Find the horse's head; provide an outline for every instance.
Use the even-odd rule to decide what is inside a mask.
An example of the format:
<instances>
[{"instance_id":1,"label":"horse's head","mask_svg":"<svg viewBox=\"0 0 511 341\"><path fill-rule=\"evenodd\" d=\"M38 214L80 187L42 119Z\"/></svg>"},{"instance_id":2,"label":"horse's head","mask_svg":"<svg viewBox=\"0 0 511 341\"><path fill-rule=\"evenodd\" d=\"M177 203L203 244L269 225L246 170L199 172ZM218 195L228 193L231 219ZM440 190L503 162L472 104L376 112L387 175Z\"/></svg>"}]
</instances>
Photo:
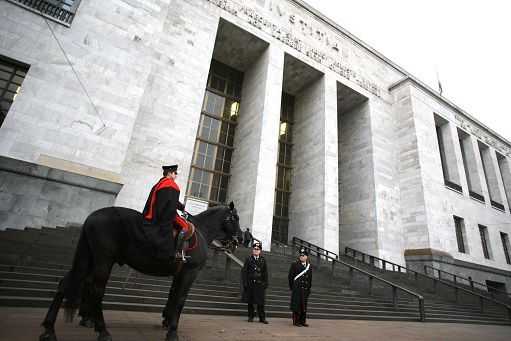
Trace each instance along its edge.
<instances>
[{"instance_id":1,"label":"horse's head","mask_svg":"<svg viewBox=\"0 0 511 341\"><path fill-rule=\"evenodd\" d=\"M236 209L233 202L231 201L226 211L225 217L222 224L222 229L225 234L224 240L233 240L237 242L241 243L242 239L242 232L239 223L239 217Z\"/></svg>"},{"instance_id":2,"label":"horse's head","mask_svg":"<svg viewBox=\"0 0 511 341\"><path fill-rule=\"evenodd\" d=\"M242 232L239 223L239 217L232 201L228 206L219 205L212 207L207 210L202 212L194 217L194 223L200 228L204 228L203 232L207 234L208 243L214 240L221 241L226 247L231 248L234 241L234 247L237 246L236 242L241 242ZM227 244L231 244L228 247Z\"/></svg>"},{"instance_id":3,"label":"horse's head","mask_svg":"<svg viewBox=\"0 0 511 341\"><path fill-rule=\"evenodd\" d=\"M216 230L215 236L212 238L221 241L224 247L233 251L238 245L238 243L241 243L242 236L242 232L239 223L239 217L236 209L232 201L228 206L224 206L218 207L220 215L219 217L221 221L220 224L219 229Z\"/></svg>"}]
</instances>

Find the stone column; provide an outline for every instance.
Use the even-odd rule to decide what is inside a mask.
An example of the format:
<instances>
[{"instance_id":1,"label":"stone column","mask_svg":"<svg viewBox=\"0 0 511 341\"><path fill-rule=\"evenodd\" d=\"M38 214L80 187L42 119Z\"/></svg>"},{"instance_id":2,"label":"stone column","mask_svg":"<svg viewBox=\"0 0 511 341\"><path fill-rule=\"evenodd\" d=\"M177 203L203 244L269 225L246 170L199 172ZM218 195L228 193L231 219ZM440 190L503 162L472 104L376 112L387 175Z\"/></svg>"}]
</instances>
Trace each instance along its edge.
<instances>
[{"instance_id":1,"label":"stone column","mask_svg":"<svg viewBox=\"0 0 511 341\"><path fill-rule=\"evenodd\" d=\"M494 155L491 154L495 154L493 150L489 147L478 143L481 157L482 164L486 178L490 200L500 204L502 203L500 190L497 179L497 174L495 165L493 161Z\"/></svg>"},{"instance_id":2,"label":"stone column","mask_svg":"<svg viewBox=\"0 0 511 341\"><path fill-rule=\"evenodd\" d=\"M444 160L446 164L444 166L446 173L444 175L445 179L460 186L460 176L457 159L455 152L455 147L453 135L454 125L446 121L440 124L437 122L438 129L440 129L441 138L443 142L443 151L445 158ZM440 116L435 116L436 121ZM442 153L442 150L439 152Z\"/></svg>"},{"instance_id":3,"label":"stone column","mask_svg":"<svg viewBox=\"0 0 511 341\"><path fill-rule=\"evenodd\" d=\"M508 212L511 207L511 162L509 158L504 156L502 156L498 158L498 163L502 179L503 186L505 195L506 195L507 199L508 209L507 208Z\"/></svg>"},{"instance_id":4,"label":"stone column","mask_svg":"<svg viewBox=\"0 0 511 341\"><path fill-rule=\"evenodd\" d=\"M481 184L481 180L478 168L474 149L474 145L472 139L470 135L466 134L465 136L461 137L460 142L463 146L463 150L464 164L468 190L481 195L483 194Z\"/></svg>"},{"instance_id":5,"label":"stone column","mask_svg":"<svg viewBox=\"0 0 511 341\"><path fill-rule=\"evenodd\" d=\"M295 236L337 253L339 249L338 170L337 106L337 98L336 81L328 76L323 76L299 92L296 96L293 135L293 169L292 192L290 202L290 215L289 238Z\"/></svg>"},{"instance_id":6,"label":"stone column","mask_svg":"<svg viewBox=\"0 0 511 341\"><path fill-rule=\"evenodd\" d=\"M122 170L122 178L124 185L116 200L116 205L142 210L152 185L162 176L161 166L165 164L179 164L179 175L177 181L181 189L181 201L186 193L186 184L194 151L193 149L200 118L202 105L219 21L219 17L185 2L171 2L161 32L154 33L155 49L160 57L154 60L150 68ZM193 23L182 20L175 21L176 16L182 15L183 11L197 20Z\"/></svg>"},{"instance_id":7,"label":"stone column","mask_svg":"<svg viewBox=\"0 0 511 341\"><path fill-rule=\"evenodd\" d=\"M502 174L496 152L494 148L489 148L490 160L495 173L497 190L500 199L499 203L503 204L505 212L509 212L509 208L508 203L506 199L507 196L505 187L503 182L504 178Z\"/></svg>"},{"instance_id":8,"label":"stone column","mask_svg":"<svg viewBox=\"0 0 511 341\"><path fill-rule=\"evenodd\" d=\"M485 174L485 169L484 171L482 160L480 156L481 154L479 149L479 145L478 141L475 137L471 136L470 137L475 155L475 159L477 168L477 172L479 175L479 180L481 184L482 193L481 193L485 198L486 205L491 207L491 204L489 190L488 185L486 181Z\"/></svg>"},{"instance_id":9,"label":"stone column","mask_svg":"<svg viewBox=\"0 0 511 341\"><path fill-rule=\"evenodd\" d=\"M270 45L244 75L238 125L236 129L234 145L235 149L233 155L228 196L229 200L233 200L238 209L241 229L250 228L253 236L262 241L264 250L271 250L271 240L277 156L278 152L278 134L280 118L284 57L283 52L277 48Z\"/></svg>"},{"instance_id":10,"label":"stone column","mask_svg":"<svg viewBox=\"0 0 511 341\"><path fill-rule=\"evenodd\" d=\"M450 124L452 141L453 149L453 161L455 161L455 166L457 169L459 184L463 189L464 196L469 196L469 190L468 181L469 181L466 175L467 174L464 169L463 157L462 155L460 143L460 138L458 134L458 130L455 124Z\"/></svg>"},{"instance_id":11,"label":"stone column","mask_svg":"<svg viewBox=\"0 0 511 341\"><path fill-rule=\"evenodd\" d=\"M325 89L324 94L325 98L324 111L324 121L323 125L324 129L324 180L323 184L324 190L324 194L323 198L324 204L323 239L324 237L323 248L337 253L339 249L339 199L338 176L338 123L337 100L337 81L328 74L325 77Z\"/></svg>"}]
</instances>

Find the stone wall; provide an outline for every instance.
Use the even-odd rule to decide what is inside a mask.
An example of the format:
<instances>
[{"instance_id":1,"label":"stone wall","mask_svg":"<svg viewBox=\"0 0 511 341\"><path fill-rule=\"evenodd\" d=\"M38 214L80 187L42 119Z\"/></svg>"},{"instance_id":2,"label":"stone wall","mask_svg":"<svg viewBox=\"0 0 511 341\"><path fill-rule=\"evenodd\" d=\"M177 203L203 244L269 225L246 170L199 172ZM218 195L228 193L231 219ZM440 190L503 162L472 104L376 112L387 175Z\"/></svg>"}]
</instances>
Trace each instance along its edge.
<instances>
[{"instance_id":1,"label":"stone wall","mask_svg":"<svg viewBox=\"0 0 511 341\"><path fill-rule=\"evenodd\" d=\"M31 227L38 228L45 226L53 227L58 226L64 226L70 223L81 224L89 214L100 208L113 205L117 194L121 188L121 184L82 175L75 173L53 169L48 167L0 156L0 230L8 228L18 228Z\"/></svg>"},{"instance_id":2,"label":"stone wall","mask_svg":"<svg viewBox=\"0 0 511 341\"><path fill-rule=\"evenodd\" d=\"M506 261L500 235L500 231L511 235L511 218L507 206L504 211L492 207L489 193L484 176L483 166L479 151L479 142L476 136L470 135L466 138L471 139L475 157L477 172L482 184L482 193L485 198L484 202L471 197L469 193L465 172L462 171L463 163L455 114L451 109L430 97L421 89L411 84L396 91L397 100L406 101L410 100L409 110L415 126L417 142L416 153L419 162L414 167L420 171L420 177L423 188L423 193L418 187L417 195L423 196L425 217L420 217L427 223L419 229L417 235L422 237L420 243L415 243L410 233L407 233L405 249L410 250L428 248L449 254L456 260L477 264L488 267L510 271L511 267ZM453 190L445 185L440 160L440 154L436 138L434 114L441 116L447 121L452 133L451 140L446 142L451 144L454 149L462 187L462 192ZM459 252L457 242L453 215L464 219L467 249L466 253ZM492 147L488 147L488 160L492 162L494 175L501 195L505 192L502 179L509 175L500 176L495 151ZM492 253L489 259L484 258L478 224L488 227L489 243ZM402 202L402 209L406 210L407 205Z\"/></svg>"}]
</instances>

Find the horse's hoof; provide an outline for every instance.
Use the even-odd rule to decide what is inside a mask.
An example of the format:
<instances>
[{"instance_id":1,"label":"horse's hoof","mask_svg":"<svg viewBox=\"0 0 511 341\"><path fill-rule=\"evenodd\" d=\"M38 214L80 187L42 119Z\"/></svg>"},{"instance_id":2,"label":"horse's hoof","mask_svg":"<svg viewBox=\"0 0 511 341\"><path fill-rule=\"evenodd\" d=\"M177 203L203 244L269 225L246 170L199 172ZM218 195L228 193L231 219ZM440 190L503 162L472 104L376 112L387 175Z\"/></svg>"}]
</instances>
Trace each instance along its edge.
<instances>
[{"instance_id":1,"label":"horse's hoof","mask_svg":"<svg viewBox=\"0 0 511 341\"><path fill-rule=\"evenodd\" d=\"M88 328L92 328L94 327L94 323L93 320L85 318L82 318L79 323L79 325Z\"/></svg>"},{"instance_id":2,"label":"horse's hoof","mask_svg":"<svg viewBox=\"0 0 511 341\"><path fill-rule=\"evenodd\" d=\"M97 339L97 341L112 341L112 339L111 335L107 332L105 333L100 333Z\"/></svg>"},{"instance_id":3,"label":"horse's hoof","mask_svg":"<svg viewBox=\"0 0 511 341\"><path fill-rule=\"evenodd\" d=\"M39 340L40 341L57 341L57 338L55 333L48 332L44 332L44 333L40 335Z\"/></svg>"},{"instance_id":4,"label":"horse's hoof","mask_svg":"<svg viewBox=\"0 0 511 341\"><path fill-rule=\"evenodd\" d=\"M174 331L168 331L166 338L166 341L179 341L178 334L177 336L177 331L173 330Z\"/></svg>"}]
</instances>

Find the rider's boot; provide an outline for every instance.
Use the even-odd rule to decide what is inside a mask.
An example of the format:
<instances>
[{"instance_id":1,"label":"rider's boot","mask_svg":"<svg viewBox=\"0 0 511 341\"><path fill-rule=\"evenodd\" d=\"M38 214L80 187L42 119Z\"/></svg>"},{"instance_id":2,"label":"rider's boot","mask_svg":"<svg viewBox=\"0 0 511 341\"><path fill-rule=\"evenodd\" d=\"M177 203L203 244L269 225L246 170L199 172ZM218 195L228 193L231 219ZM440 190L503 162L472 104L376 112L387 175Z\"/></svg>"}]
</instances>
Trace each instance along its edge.
<instances>
[{"instance_id":1,"label":"rider's boot","mask_svg":"<svg viewBox=\"0 0 511 341\"><path fill-rule=\"evenodd\" d=\"M186 262L186 259L185 254L183 249L185 233L184 231L180 231L178 234L176 241L176 260L180 260L181 261Z\"/></svg>"}]
</instances>

